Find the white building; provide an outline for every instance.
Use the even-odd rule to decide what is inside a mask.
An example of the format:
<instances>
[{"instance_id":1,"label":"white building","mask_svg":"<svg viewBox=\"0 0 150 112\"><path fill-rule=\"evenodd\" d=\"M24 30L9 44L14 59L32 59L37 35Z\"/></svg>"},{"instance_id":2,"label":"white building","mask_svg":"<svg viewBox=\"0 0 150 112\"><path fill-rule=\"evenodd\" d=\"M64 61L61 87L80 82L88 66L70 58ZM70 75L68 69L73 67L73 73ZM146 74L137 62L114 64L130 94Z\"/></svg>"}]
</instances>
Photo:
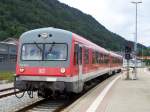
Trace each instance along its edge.
<instances>
[{"instance_id":1,"label":"white building","mask_svg":"<svg viewBox=\"0 0 150 112\"><path fill-rule=\"evenodd\" d=\"M133 59L129 60L129 67L135 67L135 61L136 60ZM143 67L144 65L144 64L141 60L137 60L137 67ZM123 67L127 67L127 60L125 59L123 59Z\"/></svg>"},{"instance_id":2,"label":"white building","mask_svg":"<svg viewBox=\"0 0 150 112\"><path fill-rule=\"evenodd\" d=\"M5 40L0 42L0 63L15 63L16 62L17 48L17 40L12 38L9 38Z\"/></svg>"}]
</instances>

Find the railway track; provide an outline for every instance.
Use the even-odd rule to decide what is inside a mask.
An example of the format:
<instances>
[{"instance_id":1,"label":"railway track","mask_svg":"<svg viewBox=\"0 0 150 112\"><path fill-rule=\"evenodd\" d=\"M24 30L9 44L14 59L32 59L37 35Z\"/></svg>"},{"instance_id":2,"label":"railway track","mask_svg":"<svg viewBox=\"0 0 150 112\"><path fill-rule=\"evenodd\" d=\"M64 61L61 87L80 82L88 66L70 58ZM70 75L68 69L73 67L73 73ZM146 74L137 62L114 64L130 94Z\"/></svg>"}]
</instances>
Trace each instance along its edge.
<instances>
[{"instance_id":1,"label":"railway track","mask_svg":"<svg viewBox=\"0 0 150 112\"><path fill-rule=\"evenodd\" d=\"M83 92L79 94L65 94L58 96L60 97L50 98L46 99L40 98L37 97L36 93L33 95L36 95L33 99L29 100L30 99L27 94L24 96L28 98L24 98L18 99L14 96L15 93L13 89L15 88L11 87L13 88L6 88L2 90L0 90L0 100L5 103L7 104L6 100L4 100L8 98L10 103L13 102L10 100L15 100L15 102L18 102L12 105L13 110L9 109L5 109L7 108L7 105L5 108L4 107L0 107L0 108L4 108L4 109L1 111L9 110L9 112L57 112L61 111L73 103L82 96L98 84L102 82L106 79L109 78L104 75L96 79L94 79L90 82L88 82L87 86L83 87L85 88ZM20 91L17 91L17 93L20 93ZM25 99L28 99L26 102ZM8 97L9 96L10 96L12 97ZM27 102L29 101L30 103Z\"/></svg>"},{"instance_id":2,"label":"railway track","mask_svg":"<svg viewBox=\"0 0 150 112\"><path fill-rule=\"evenodd\" d=\"M61 95L61 99L60 97L56 99L52 98L46 99L42 99L42 98L38 100L37 101L32 103L28 105L17 108L16 108L11 112L32 112L36 110L36 111L41 112L57 112L68 105L72 102L74 101L72 100L66 100L66 97L62 96ZM1 100L6 98L10 96L13 96L14 98L14 94L17 93L21 93L21 91L14 92L14 87L9 87L11 88L5 88L0 90L0 98Z\"/></svg>"},{"instance_id":3,"label":"railway track","mask_svg":"<svg viewBox=\"0 0 150 112\"><path fill-rule=\"evenodd\" d=\"M10 87L12 88L8 88L2 89L0 91L0 99L4 97L10 96L15 94L16 93L21 93L21 91L17 91L17 92L14 91L14 87Z\"/></svg>"},{"instance_id":4,"label":"railway track","mask_svg":"<svg viewBox=\"0 0 150 112\"><path fill-rule=\"evenodd\" d=\"M0 89L0 92L6 91L14 89L14 87L10 87L8 88Z\"/></svg>"},{"instance_id":5,"label":"railway track","mask_svg":"<svg viewBox=\"0 0 150 112\"><path fill-rule=\"evenodd\" d=\"M5 90L1 92L0 93L0 99L6 97L20 93L22 92L20 91L15 92L14 89L7 89L9 90Z\"/></svg>"},{"instance_id":6,"label":"railway track","mask_svg":"<svg viewBox=\"0 0 150 112\"><path fill-rule=\"evenodd\" d=\"M15 112L59 112L64 109L70 105L86 93L93 88L98 84L102 82L109 77L102 76L97 79L94 79L94 81L92 81L96 83L91 83L90 82L89 86L86 86L84 91L82 93L78 94L63 95L57 98L55 98L43 99L32 104L21 109L20 109L17 111Z\"/></svg>"},{"instance_id":7,"label":"railway track","mask_svg":"<svg viewBox=\"0 0 150 112\"><path fill-rule=\"evenodd\" d=\"M15 112L57 112L64 108L68 105L69 105L71 101L64 99L42 99L44 100L37 101L37 102L33 104L23 108Z\"/></svg>"}]
</instances>

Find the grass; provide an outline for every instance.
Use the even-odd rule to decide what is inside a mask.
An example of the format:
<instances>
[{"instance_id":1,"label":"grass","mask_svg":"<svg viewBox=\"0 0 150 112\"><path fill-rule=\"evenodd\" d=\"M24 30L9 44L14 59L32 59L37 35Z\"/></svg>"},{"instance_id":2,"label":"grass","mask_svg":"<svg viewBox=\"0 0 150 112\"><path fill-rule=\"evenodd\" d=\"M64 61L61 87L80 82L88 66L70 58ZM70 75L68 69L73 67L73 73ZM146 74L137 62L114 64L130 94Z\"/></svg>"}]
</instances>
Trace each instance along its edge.
<instances>
[{"instance_id":1,"label":"grass","mask_svg":"<svg viewBox=\"0 0 150 112\"><path fill-rule=\"evenodd\" d=\"M14 72L0 72L0 80L9 80L7 81L12 82L14 78Z\"/></svg>"}]
</instances>

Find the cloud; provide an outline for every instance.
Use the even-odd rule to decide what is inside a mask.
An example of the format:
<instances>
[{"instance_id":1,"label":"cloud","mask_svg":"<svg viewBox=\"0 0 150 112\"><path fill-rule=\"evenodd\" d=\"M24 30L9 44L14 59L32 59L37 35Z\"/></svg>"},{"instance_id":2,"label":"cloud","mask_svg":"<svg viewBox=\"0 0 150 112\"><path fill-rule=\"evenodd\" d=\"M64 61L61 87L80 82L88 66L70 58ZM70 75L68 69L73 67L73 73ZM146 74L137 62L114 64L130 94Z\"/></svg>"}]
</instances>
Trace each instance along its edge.
<instances>
[{"instance_id":1,"label":"cloud","mask_svg":"<svg viewBox=\"0 0 150 112\"><path fill-rule=\"evenodd\" d=\"M128 40L132 40L133 42L135 35L134 37L135 29L135 5L130 2L133 0L58 0L61 2L68 4L68 5L76 8L88 14L92 15L92 16L109 30L120 35ZM145 45L150 46L150 24L149 19L150 21L150 15L149 11L150 9L149 4L150 6L150 1L148 0L144 0L142 1L143 3L139 5L138 6L138 42L139 42Z\"/></svg>"}]
</instances>

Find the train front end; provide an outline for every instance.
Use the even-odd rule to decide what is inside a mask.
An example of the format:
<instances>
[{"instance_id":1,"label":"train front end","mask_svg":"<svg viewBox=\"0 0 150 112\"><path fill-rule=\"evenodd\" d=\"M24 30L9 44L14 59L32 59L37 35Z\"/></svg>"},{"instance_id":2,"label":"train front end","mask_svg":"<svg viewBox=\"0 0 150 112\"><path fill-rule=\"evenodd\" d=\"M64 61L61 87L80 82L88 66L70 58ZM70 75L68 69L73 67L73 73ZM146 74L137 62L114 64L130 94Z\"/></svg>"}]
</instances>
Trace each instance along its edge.
<instances>
[{"instance_id":1,"label":"train front end","mask_svg":"<svg viewBox=\"0 0 150 112\"><path fill-rule=\"evenodd\" d=\"M72 33L67 31L62 30L53 28L41 28L43 29L38 29L26 32L27 33L22 34L22 35L19 40L18 55L16 69L16 73L15 88L25 91L38 91L38 94L43 97L47 97L49 95L53 94L54 91L64 91L66 87L65 82L69 82L71 71L70 63L72 40Z\"/></svg>"}]
</instances>

